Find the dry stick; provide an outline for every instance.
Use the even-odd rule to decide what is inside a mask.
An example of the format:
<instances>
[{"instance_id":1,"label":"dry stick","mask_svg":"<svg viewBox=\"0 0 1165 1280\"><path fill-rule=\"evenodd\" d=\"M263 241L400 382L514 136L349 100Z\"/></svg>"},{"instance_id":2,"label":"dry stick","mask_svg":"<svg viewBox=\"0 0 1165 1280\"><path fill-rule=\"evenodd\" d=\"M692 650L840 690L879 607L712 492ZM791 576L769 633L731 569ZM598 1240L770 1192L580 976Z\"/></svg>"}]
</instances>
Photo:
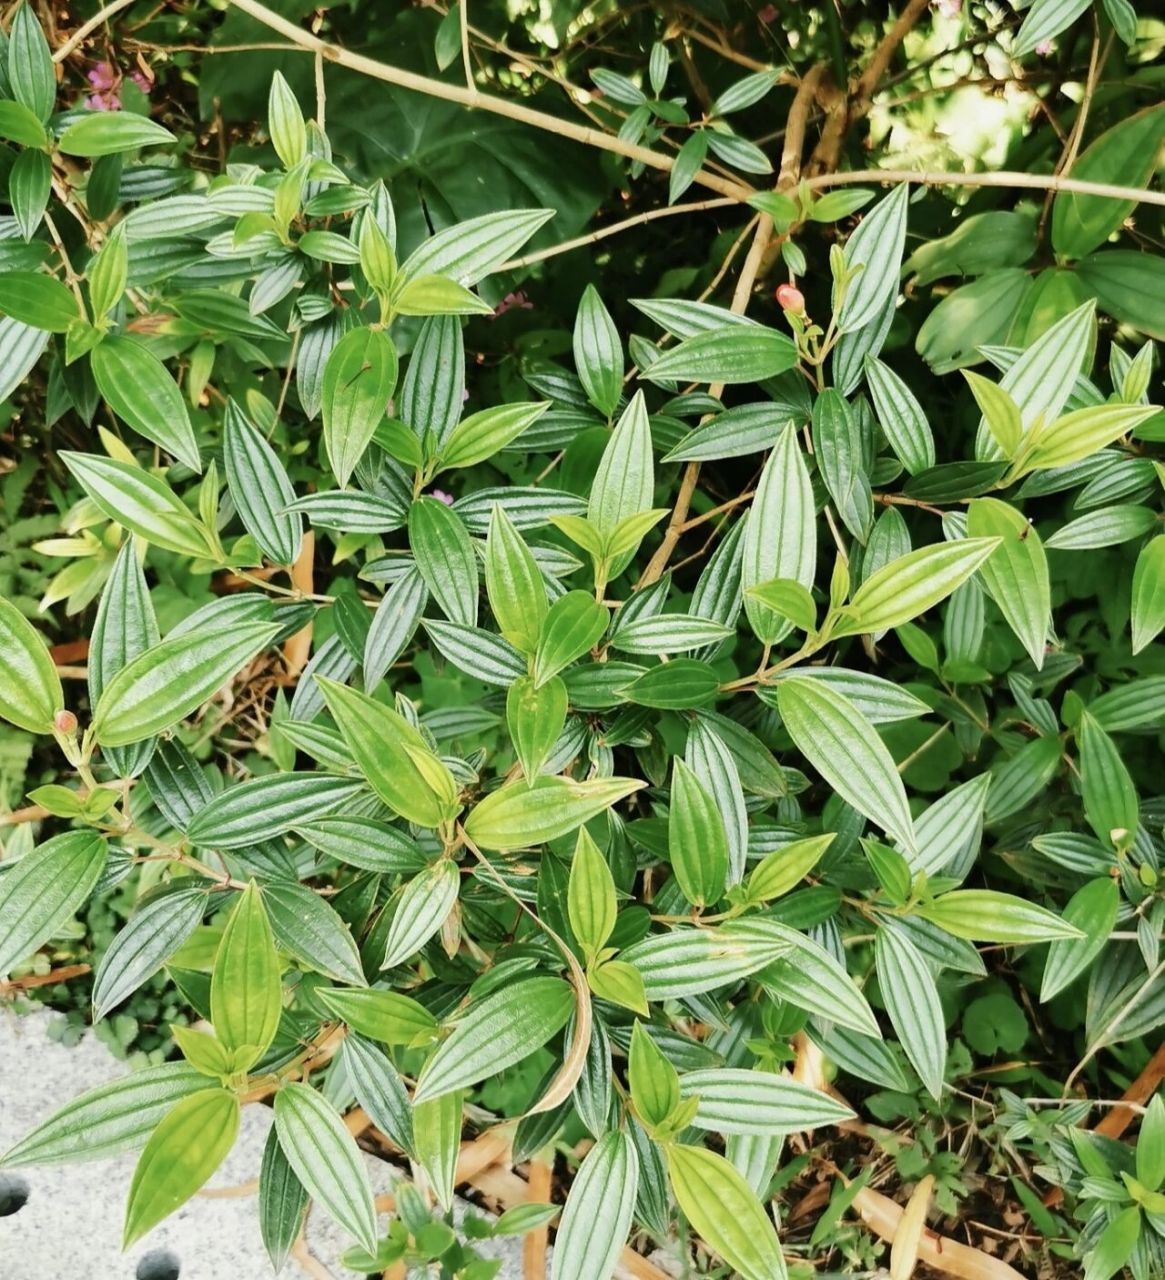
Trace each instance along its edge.
<instances>
[{"instance_id":1,"label":"dry stick","mask_svg":"<svg viewBox=\"0 0 1165 1280\"><path fill-rule=\"evenodd\" d=\"M545 1222L537 1229L528 1233L523 1241L522 1264L524 1280L545 1280L549 1225ZM533 1203L548 1202L551 1196L553 1170L550 1164L536 1157L530 1161L528 1180L528 1200Z\"/></svg>"},{"instance_id":2,"label":"dry stick","mask_svg":"<svg viewBox=\"0 0 1165 1280\"><path fill-rule=\"evenodd\" d=\"M135 0L113 0L76 30L60 47L52 56L53 63L60 63L85 41L90 34L104 24L108 18L128 7Z\"/></svg>"},{"instance_id":3,"label":"dry stick","mask_svg":"<svg viewBox=\"0 0 1165 1280\"><path fill-rule=\"evenodd\" d=\"M454 102L471 109L479 109L562 136L589 146L619 154L655 169L668 171L675 165L672 157L601 132L498 97L403 70L342 48L307 32L256 0L229 0L233 6L295 43L320 54L333 63L405 89ZM694 182L742 202L755 192L748 184L723 178L703 168L695 175Z\"/></svg>"},{"instance_id":4,"label":"dry stick","mask_svg":"<svg viewBox=\"0 0 1165 1280\"><path fill-rule=\"evenodd\" d=\"M588 245L637 226L662 218L734 206L738 203L734 198L720 197L702 201L692 202L649 210L587 234L503 263L494 270L501 272L520 269L557 255Z\"/></svg>"},{"instance_id":5,"label":"dry stick","mask_svg":"<svg viewBox=\"0 0 1165 1280\"><path fill-rule=\"evenodd\" d=\"M802 79L789 112L780 174L777 183L778 190L795 185L807 119L822 72L821 67L813 67ZM700 462L692 461L685 466L675 504L661 543L640 578L636 588L641 590L658 580L663 573L683 532L700 471ZM755 234L735 289L730 308L734 314L744 314L774 230L773 218L762 212L758 218ZM723 384L713 384L708 393L715 399L723 393Z\"/></svg>"}]
</instances>

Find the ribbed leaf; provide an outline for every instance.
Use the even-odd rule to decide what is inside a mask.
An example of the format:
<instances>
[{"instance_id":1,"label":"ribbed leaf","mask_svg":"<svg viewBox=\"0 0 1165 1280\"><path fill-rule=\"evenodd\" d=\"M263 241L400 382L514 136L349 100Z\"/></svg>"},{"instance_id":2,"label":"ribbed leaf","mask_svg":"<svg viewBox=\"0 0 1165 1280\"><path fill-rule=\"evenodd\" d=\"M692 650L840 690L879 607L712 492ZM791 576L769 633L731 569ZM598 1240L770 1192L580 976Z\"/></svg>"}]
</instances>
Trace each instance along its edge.
<instances>
[{"instance_id":1,"label":"ribbed leaf","mask_svg":"<svg viewBox=\"0 0 1165 1280\"><path fill-rule=\"evenodd\" d=\"M228 405L224 421L223 458L228 485L240 518L263 552L276 564L292 566L298 557L302 539L302 518L298 513L285 511L295 500L295 493L283 463L273 448L232 401Z\"/></svg>"},{"instance_id":2,"label":"ribbed leaf","mask_svg":"<svg viewBox=\"0 0 1165 1280\"><path fill-rule=\"evenodd\" d=\"M572 1183L556 1238L550 1280L610 1280L630 1230L637 1195L639 1165L634 1145L626 1133L612 1132L604 1136L586 1155Z\"/></svg>"},{"instance_id":3,"label":"ribbed leaf","mask_svg":"<svg viewBox=\"0 0 1165 1280\"><path fill-rule=\"evenodd\" d=\"M876 932L875 949L879 989L903 1049L930 1094L937 1099L941 1096L945 1069L947 1046L945 1023L932 971L915 946L904 934L884 924Z\"/></svg>"}]
</instances>

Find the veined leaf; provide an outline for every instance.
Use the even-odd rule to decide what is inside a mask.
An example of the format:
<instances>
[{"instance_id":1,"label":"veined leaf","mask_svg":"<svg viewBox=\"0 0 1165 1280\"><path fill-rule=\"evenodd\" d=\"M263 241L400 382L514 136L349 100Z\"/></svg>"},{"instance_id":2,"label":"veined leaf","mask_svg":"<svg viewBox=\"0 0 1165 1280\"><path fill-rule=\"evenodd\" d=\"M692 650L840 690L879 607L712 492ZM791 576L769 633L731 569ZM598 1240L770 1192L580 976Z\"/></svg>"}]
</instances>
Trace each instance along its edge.
<instances>
[{"instance_id":1,"label":"veined leaf","mask_svg":"<svg viewBox=\"0 0 1165 1280\"><path fill-rule=\"evenodd\" d=\"M672 930L645 938L621 952L621 960L633 965L642 975L648 1000L660 1000L700 994L740 981L786 954L790 948L788 940L767 931L762 933L747 927L748 922L730 922L714 928Z\"/></svg>"},{"instance_id":2,"label":"veined leaf","mask_svg":"<svg viewBox=\"0 0 1165 1280\"><path fill-rule=\"evenodd\" d=\"M189 823L186 833L193 843L204 848L229 849L247 847L260 839L269 839L338 809L362 788L360 780L313 772L266 774L228 788L197 811Z\"/></svg>"},{"instance_id":3,"label":"veined leaf","mask_svg":"<svg viewBox=\"0 0 1165 1280\"><path fill-rule=\"evenodd\" d=\"M55 712L64 706L64 696L56 667L44 641L31 624L9 600L0 597L0 718L31 733L47 734L52 732Z\"/></svg>"},{"instance_id":4,"label":"veined leaf","mask_svg":"<svg viewBox=\"0 0 1165 1280\"><path fill-rule=\"evenodd\" d=\"M594 286L588 285L580 301L573 330L573 351L577 372L590 401L608 420L617 406L622 392L623 352L617 329Z\"/></svg>"},{"instance_id":5,"label":"veined leaf","mask_svg":"<svg viewBox=\"0 0 1165 1280\"><path fill-rule=\"evenodd\" d=\"M865 216L845 245L845 262L848 270L861 269L847 289L837 318L840 331L844 334L861 329L875 320L895 293L904 249L910 185L902 183L885 196Z\"/></svg>"},{"instance_id":6,"label":"veined leaf","mask_svg":"<svg viewBox=\"0 0 1165 1280\"><path fill-rule=\"evenodd\" d=\"M796 744L823 777L842 797L908 849L915 848L914 830L903 784L889 751L868 719L842 693L819 681L792 678L780 682L777 701L785 726Z\"/></svg>"},{"instance_id":7,"label":"veined leaf","mask_svg":"<svg viewBox=\"0 0 1165 1280\"><path fill-rule=\"evenodd\" d=\"M280 1271L302 1228L304 1215L308 1202L308 1194L284 1154L275 1127L270 1127L264 1147L259 1176L258 1210L260 1230L265 1248L274 1270Z\"/></svg>"},{"instance_id":8,"label":"veined leaf","mask_svg":"<svg viewBox=\"0 0 1165 1280\"><path fill-rule=\"evenodd\" d=\"M485 582L490 605L503 636L522 652L529 654L536 650L543 621L549 609L544 580L531 552L500 504L495 504L491 514L485 561Z\"/></svg>"},{"instance_id":9,"label":"veined leaf","mask_svg":"<svg viewBox=\"0 0 1165 1280\"><path fill-rule=\"evenodd\" d=\"M454 1092L415 1105L413 1111L414 1148L417 1162L442 1209L447 1212L452 1206L455 1175L460 1146L463 1107L461 1094Z\"/></svg>"},{"instance_id":10,"label":"veined leaf","mask_svg":"<svg viewBox=\"0 0 1165 1280\"><path fill-rule=\"evenodd\" d=\"M340 1057L358 1102L376 1126L404 1151L413 1154L412 1106L405 1085L384 1051L355 1034L348 1034L341 1045Z\"/></svg>"},{"instance_id":11,"label":"veined leaf","mask_svg":"<svg viewBox=\"0 0 1165 1280\"><path fill-rule=\"evenodd\" d=\"M793 368L797 360L796 348L789 338L773 329L760 326L728 324L722 327L699 332L683 340L660 356L642 376L653 382L687 381L700 383L733 385L760 382Z\"/></svg>"},{"instance_id":12,"label":"veined leaf","mask_svg":"<svg viewBox=\"0 0 1165 1280\"><path fill-rule=\"evenodd\" d=\"M929 1093L936 1099L941 1098L947 1055L947 1041L945 1023L934 977L922 955L907 935L886 923L876 929L875 950L879 988L902 1047Z\"/></svg>"},{"instance_id":13,"label":"veined leaf","mask_svg":"<svg viewBox=\"0 0 1165 1280\"><path fill-rule=\"evenodd\" d=\"M371 1189L361 1153L334 1107L310 1086L298 1083L286 1083L276 1093L274 1106L276 1130L281 1148L293 1170L314 1201L370 1253L376 1249L376 1216Z\"/></svg>"},{"instance_id":14,"label":"veined leaf","mask_svg":"<svg viewBox=\"0 0 1165 1280\"><path fill-rule=\"evenodd\" d=\"M610 1280L631 1227L638 1186L639 1163L634 1145L627 1133L612 1132L603 1136L586 1155L572 1183L557 1233L551 1271L551 1280Z\"/></svg>"},{"instance_id":15,"label":"veined leaf","mask_svg":"<svg viewBox=\"0 0 1165 1280\"><path fill-rule=\"evenodd\" d=\"M440 929L457 899L460 877L456 864L444 858L408 882L396 904L388 935L385 954L380 967L389 968L405 961L417 951Z\"/></svg>"},{"instance_id":16,"label":"veined leaf","mask_svg":"<svg viewBox=\"0 0 1165 1280\"><path fill-rule=\"evenodd\" d=\"M710 1068L686 1073L679 1080L681 1096L698 1098L699 1103L693 1123L696 1127L722 1134L756 1134L784 1135L840 1122L853 1117L854 1112L825 1093L798 1082L789 1075L741 1068Z\"/></svg>"},{"instance_id":17,"label":"veined leaf","mask_svg":"<svg viewBox=\"0 0 1165 1280\"><path fill-rule=\"evenodd\" d=\"M483 848L501 850L532 847L569 833L645 785L639 780L613 777L581 781L550 775L541 775L530 784L511 783L485 797L470 813L464 824L467 836Z\"/></svg>"},{"instance_id":18,"label":"veined leaf","mask_svg":"<svg viewBox=\"0 0 1165 1280\"><path fill-rule=\"evenodd\" d=\"M1138 555L1133 577L1131 612L1132 650L1136 655L1147 647L1165 627L1165 535L1158 535L1149 541Z\"/></svg>"},{"instance_id":19,"label":"veined leaf","mask_svg":"<svg viewBox=\"0 0 1165 1280\"><path fill-rule=\"evenodd\" d=\"M321 405L323 414L325 447L332 470L342 486L346 485L367 447L395 389L398 371L398 359L394 345L383 330L364 327L348 331L329 353L323 376Z\"/></svg>"},{"instance_id":20,"label":"veined leaf","mask_svg":"<svg viewBox=\"0 0 1165 1280\"><path fill-rule=\"evenodd\" d=\"M433 274L447 276L467 286L477 283L524 245L555 213L549 209L514 209L468 219L440 231L423 242L401 266L399 274L410 279Z\"/></svg>"},{"instance_id":21,"label":"veined leaf","mask_svg":"<svg viewBox=\"0 0 1165 1280\"><path fill-rule=\"evenodd\" d=\"M470 1004L468 1010L458 1017L452 1034L436 1051L423 1068L414 1096L414 1102L422 1102L475 1085L482 1080L497 1075L535 1051L567 1024L575 1005L571 984L560 978L539 976L512 983Z\"/></svg>"},{"instance_id":22,"label":"veined leaf","mask_svg":"<svg viewBox=\"0 0 1165 1280\"><path fill-rule=\"evenodd\" d=\"M279 565L293 565L298 557L302 538L302 517L286 510L295 500L295 493L282 461L267 441L231 401L224 419L223 456L228 484L241 520L266 555Z\"/></svg>"},{"instance_id":23,"label":"veined leaf","mask_svg":"<svg viewBox=\"0 0 1165 1280\"><path fill-rule=\"evenodd\" d=\"M182 394L164 365L150 350L132 338L109 334L90 354L91 369L101 395L120 418L146 439L159 446L196 472L201 472L202 466L197 443Z\"/></svg>"},{"instance_id":24,"label":"veined leaf","mask_svg":"<svg viewBox=\"0 0 1165 1280\"><path fill-rule=\"evenodd\" d=\"M468 532L460 518L439 500L423 496L413 503L408 516L409 540L418 568L433 597L450 620L469 627L477 624L479 590L477 560Z\"/></svg>"},{"instance_id":25,"label":"veined leaf","mask_svg":"<svg viewBox=\"0 0 1165 1280\"><path fill-rule=\"evenodd\" d=\"M1108 876L1101 876L1088 882L1075 893L1064 908L1063 919L1080 930L1083 936L1072 938L1058 938L1051 943L1045 964L1040 993L1041 1003L1049 1001L1071 984L1089 966L1105 945L1116 921L1120 902L1120 891L1117 881Z\"/></svg>"},{"instance_id":26,"label":"veined leaf","mask_svg":"<svg viewBox=\"0 0 1165 1280\"><path fill-rule=\"evenodd\" d=\"M677 758L674 763L668 829L669 860L681 889L688 901L699 907L715 903L724 892L728 868L728 849L725 828L716 801L686 764Z\"/></svg>"},{"instance_id":27,"label":"veined leaf","mask_svg":"<svg viewBox=\"0 0 1165 1280\"><path fill-rule=\"evenodd\" d=\"M1023 945L1082 936L1082 930L1054 913L1016 896L990 890L953 890L916 909L917 914L957 937L973 941Z\"/></svg>"},{"instance_id":28,"label":"veined leaf","mask_svg":"<svg viewBox=\"0 0 1165 1280\"><path fill-rule=\"evenodd\" d=\"M356 1032L371 1039L387 1045L408 1045L431 1038L437 1030L437 1021L419 1002L396 992L379 989L355 990L345 988L325 989L315 992L321 1003Z\"/></svg>"},{"instance_id":29,"label":"veined leaf","mask_svg":"<svg viewBox=\"0 0 1165 1280\"><path fill-rule=\"evenodd\" d=\"M232 907L217 950L210 988L211 1021L220 1040L228 1049L252 1051L251 1062L257 1061L274 1038L282 1010L282 983L271 928L260 892L253 880Z\"/></svg>"},{"instance_id":30,"label":"veined leaf","mask_svg":"<svg viewBox=\"0 0 1165 1280\"><path fill-rule=\"evenodd\" d=\"M968 509L967 530L970 537L1002 539L980 569L981 578L1012 629L1023 644L1037 669L1042 669L1051 617L1051 592L1046 556L1040 538L1028 521L1019 511L998 499L981 498L972 500Z\"/></svg>"},{"instance_id":31,"label":"veined leaf","mask_svg":"<svg viewBox=\"0 0 1165 1280\"><path fill-rule=\"evenodd\" d=\"M587 653L598 643L609 625L609 612L588 593L580 590L568 592L553 603L543 621L536 649L533 672L536 686L542 686L575 660Z\"/></svg>"}]
</instances>

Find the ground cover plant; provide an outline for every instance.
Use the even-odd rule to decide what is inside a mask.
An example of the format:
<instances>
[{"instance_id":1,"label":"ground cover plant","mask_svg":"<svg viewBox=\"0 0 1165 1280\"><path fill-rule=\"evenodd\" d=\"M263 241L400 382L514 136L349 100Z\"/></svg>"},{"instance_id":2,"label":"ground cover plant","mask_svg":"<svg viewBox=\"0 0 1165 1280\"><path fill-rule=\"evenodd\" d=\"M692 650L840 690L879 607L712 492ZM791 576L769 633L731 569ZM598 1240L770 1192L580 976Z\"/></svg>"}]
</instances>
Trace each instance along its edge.
<instances>
[{"instance_id":1,"label":"ground cover plant","mask_svg":"<svg viewBox=\"0 0 1165 1280\"><path fill-rule=\"evenodd\" d=\"M113 6L79 15L15 5L0 47L0 399L4 405L0 572L0 995L19 1008L47 1000L71 1035L88 1019L131 1061L124 1078L71 1100L0 1159L0 1170L140 1151L124 1217L127 1248L198 1192L233 1145L243 1104L274 1109L255 1205L273 1268L302 1257L307 1207L344 1229L351 1273L490 1277L480 1240L522 1234L528 1276L872 1274L1165 1275L1165 984L1161 740L1165 722L1160 339L1165 338L1160 21L1120 0L1099 4L831 6L284 6L228 5ZM361 1146L400 1170L391 1205L373 1200ZM457 1189L500 1217L452 1216Z\"/></svg>"}]
</instances>

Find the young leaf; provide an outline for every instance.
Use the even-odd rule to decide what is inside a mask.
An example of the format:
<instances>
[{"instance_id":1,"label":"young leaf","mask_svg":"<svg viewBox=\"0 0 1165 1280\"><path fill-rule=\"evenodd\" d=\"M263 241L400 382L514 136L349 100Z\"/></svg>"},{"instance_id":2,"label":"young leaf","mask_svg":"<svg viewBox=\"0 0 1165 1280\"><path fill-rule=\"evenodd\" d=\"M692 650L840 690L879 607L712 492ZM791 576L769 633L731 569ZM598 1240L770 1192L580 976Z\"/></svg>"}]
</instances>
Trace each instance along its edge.
<instances>
[{"instance_id":1,"label":"young leaf","mask_svg":"<svg viewBox=\"0 0 1165 1280\"><path fill-rule=\"evenodd\" d=\"M371 1253L376 1249L376 1213L363 1156L334 1107L310 1086L298 1083L286 1083L276 1093L274 1107L276 1129L280 1146L292 1169L311 1197L342 1228Z\"/></svg>"},{"instance_id":2,"label":"young leaf","mask_svg":"<svg viewBox=\"0 0 1165 1280\"><path fill-rule=\"evenodd\" d=\"M259 889L253 880L232 907L217 950L210 988L211 1020L220 1041L231 1050L247 1050L252 1063L258 1060L274 1038L282 1010L282 988L279 963L268 918Z\"/></svg>"},{"instance_id":3,"label":"young leaf","mask_svg":"<svg viewBox=\"0 0 1165 1280\"><path fill-rule=\"evenodd\" d=\"M414 1148L417 1162L442 1209L448 1213L452 1205L454 1183L460 1146L462 1118L462 1095L454 1091L415 1105L413 1111Z\"/></svg>"},{"instance_id":4,"label":"young leaf","mask_svg":"<svg viewBox=\"0 0 1165 1280\"><path fill-rule=\"evenodd\" d=\"M155 1128L137 1164L129 1193L123 1235L123 1249L130 1246L194 1195L212 1175L233 1146L239 1123L239 1103L235 1095L222 1088L205 1089L179 1101Z\"/></svg>"},{"instance_id":5,"label":"young leaf","mask_svg":"<svg viewBox=\"0 0 1165 1280\"><path fill-rule=\"evenodd\" d=\"M668 1174L678 1205L704 1241L746 1280L786 1280L786 1268L773 1224L755 1194L737 1170L724 1158L702 1147L670 1144L666 1148Z\"/></svg>"},{"instance_id":6,"label":"young leaf","mask_svg":"<svg viewBox=\"0 0 1165 1280\"><path fill-rule=\"evenodd\" d=\"M264 437L231 400L228 404L224 420L223 457L227 481L240 518L263 552L276 564L287 566L294 564L299 554L302 537L302 516L298 513L285 510L295 501L295 493L281 459Z\"/></svg>"},{"instance_id":7,"label":"young leaf","mask_svg":"<svg viewBox=\"0 0 1165 1280\"><path fill-rule=\"evenodd\" d=\"M834 832L794 841L766 855L753 870L747 882L748 898L751 902L765 902L782 896L797 886L819 861L835 838Z\"/></svg>"},{"instance_id":8,"label":"young leaf","mask_svg":"<svg viewBox=\"0 0 1165 1280\"><path fill-rule=\"evenodd\" d=\"M595 473L591 488L587 516L590 523L605 539L623 520L652 508L654 476L650 429L646 405L642 392L637 392L616 424Z\"/></svg>"},{"instance_id":9,"label":"young leaf","mask_svg":"<svg viewBox=\"0 0 1165 1280\"><path fill-rule=\"evenodd\" d=\"M1079 928L1054 913L1016 896L990 890L956 890L941 895L931 903L917 907L917 914L957 937L975 941L1022 945L1084 936Z\"/></svg>"},{"instance_id":10,"label":"young leaf","mask_svg":"<svg viewBox=\"0 0 1165 1280\"><path fill-rule=\"evenodd\" d=\"M615 885L608 862L584 826L579 830L569 874L567 905L571 928L588 962L602 949L615 926L617 911Z\"/></svg>"},{"instance_id":11,"label":"young leaf","mask_svg":"<svg viewBox=\"0 0 1165 1280\"><path fill-rule=\"evenodd\" d=\"M548 610L544 580L532 554L500 503L495 503L492 510L486 546L485 569L486 588L491 608L503 636L523 653L531 654L536 650L543 621Z\"/></svg>"},{"instance_id":12,"label":"young leaf","mask_svg":"<svg viewBox=\"0 0 1165 1280\"><path fill-rule=\"evenodd\" d=\"M683 894L694 906L701 907L715 903L723 893L728 870L728 849L725 827L716 801L682 760L674 761L671 801L668 823L669 860Z\"/></svg>"},{"instance_id":13,"label":"young leaf","mask_svg":"<svg viewBox=\"0 0 1165 1280\"><path fill-rule=\"evenodd\" d=\"M418 568L429 590L446 616L452 621L469 627L477 624L479 590L477 560L468 532L460 518L443 503L431 497L421 497L412 504L408 518L409 540Z\"/></svg>"},{"instance_id":14,"label":"young leaf","mask_svg":"<svg viewBox=\"0 0 1165 1280\"><path fill-rule=\"evenodd\" d=\"M466 835L483 848L501 850L534 847L569 833L645 785L639 780L615 777L578 781L560 776L540 775L531 785L512 783L490 794L476 805L465 822Z\"/></svg>"},{"instance_id":15,"label":"young leaf","mask_svg":"<svg viewBox=\"0 0 1165 1280\"><path fill-rule=\"evenodd\" d=\"M267 119L269 136L277 154L287 170L292 169L302 161L307 153L307 134L303 114L293 92L282 74L277 70L273 74L269 92Z\"/></svg>"},{"instance_id":16,"label":"young leaf","mask_svg":"<svg viewBox=\"0 0 1165 1280\"><path fill-rule=\"evenodd\" d=\"M1086 712L1082 715L1078 734L1081 782L1085 814L1091 827L1104 845L1121 847L1130 842L1137 830L1139 819L1139 804L1137 792L1127 767L1110 736L1100 727L1092 716Z\"/></svg>"},{"instance_id":17,"label":"young leaf","mask_svg":"<svg viewBox=\"0 0 1165 1280\"><path fill-rule=\"evenodd\" d=\"M778 688L778 704L785 726L798 747L836 792L910 851L915 847L914 829L903 783L888 749L869 720L845 696L824 682L795 678L782 681Z\"/></svg>"},{"instance_id":18,"label":"young leaf","mask_svg":"<svg viewBox=\"0 0 1165 1280\"><path fill-rule=\"evenodd\" d=\"M967 519L967 534L973 538L997 538L1001 540L979 570L981 578L1013 631L1021 641L1037 669L1042 669L1051 617L1051 592L1046 555L1038 534L1023 515L1013 507L997 499L979 497L969 504Z\"/></svg>"},{"instance_id":19,"label":"young leaf","mask_svg":"<svg viewBox=\"0 0 1165 1280\"><path fill-rule=\"evenodd\" d=\"M54 714L64 706L64 696L56 667L42 638L10 600L0 597L0 718L30 733L47 734L53 731Z\"/></svg>"},{"instance_id":20,"label":"young leaf","mask_svg":"<svg viewBox=\"0 0 1165 1280\"><path fill-rule=\"evenodd\" d=\"M431 1040L437 1028L437 1021L418 1001L396 992L378 989L357 990L320 988L316 993L321 1003L356 1032L386 1045L410 1045Z\"/></svg>"},{"instance_id":21,"label":"young leaf","mask_svg":"<svg viewBox=\"0 0 1165 1280\"><path fill-rule=\"evenodd\" d=\"M458 1018L452 1034L436 1051L422 1070L414 1096L414 1103L421 1103L468 1087L499 1074L531 1054L565 1026L574 1008L574 995L570 984L561 978L538 975L509 985L475 1001Z\"/></svg>"},{"instance_id":22,"label":"young leaf","mask_svg":"<svg viewBox=\"0 0 1165 1280\"><path fill-rule=\"evenodd\" d=\"M601 638L609 625L609 613L588 593L580 590L568 592L553 603L543 621L535 653L534 676L536 686L541 687L571 663L591 650Z\"/></svg>"},{"instance_id":23,"label":"young leaf","mask_svg":"<svg viewBox=\"0 0 1165 1280\"><path fill-rule=\"evenodd\" d=\"M1131 611L1132 653L1138 654L1149 645L1165 627L1165 535L1158 535L1145 544L1137 558L1133 576Z\"/></svg>"},{"instance_id":24,"label":"young leaf","mask_svg":"<svg viewBox=\"0 0 1165 1280\"><path fill-rule=\"evenodd\" d=\"M364 327L352 330L343 336L329 354L323 376L321 405L324 425L324 442L331 468L342 486L346 485L372 438L396 386L398 367L396 348L383 330Z\"/></svg>"},{"instance_id":25,"label":"young leaf","mask_svg":"<svg viewBox=\"0 0 1165 1280\"><path fill-rule=\"evenodd\" d=\"M107 856L106 841L92 830L75 830L58 835L40 844L22 857L3 878L3 898L0 902L0 975L7 975L15 964L29 956L71 918L92 891L104 868Z\"/></svg>"},{"instance_id":26,"label":"young leaf","mask_svg":"<svg viewBox=\"0 0 1165 1280\"><path fill-rule=\"evenodd\" d=\"M549 408L549 402L520 402L490 407L473 414L452 428L439 453L440 470L470 467L491 457L522 436Z\"/></svg>"},{"instance_id":27,"label":"young leaf","mask_svg":"<svg viewBox=\"0 0 1165 1280\"><path fill-rule=\"evenodd\" d=\"M663 1125L680 1104L680 1082L675 1068L658 1046L641 1021L637 1020L633 1023L628 1062L628 1083L637 1118L650 1130Z\"/></svg>"},{"instance_id":28,"label":"young leaf","mask_svg":"<svg viewBox=\"0 0 1165 1280\"><path fill-rule=\"evenodd\" d=\"M568 697L566 687L561 678L553 677L539 688L530 676L521 676L510 687L506 699L507 728L528 785L532 785L563 731L568 711Z\"/></svg>"},{"instance_id":29,"label":"young leaf","mask_svg":"<svg viewBox=\"0 0 1165 1280\"><path fill-rule=\"evenodd\" d=\"M920 548L891 561L868 577L853 595L834 634L840 636L889 630L914 619L943 600L980 568L1002 541L997 537L963 539Z\"/></svg>"},{"instance_id":30,"label":"young leaf","mask_svg":"<svg viewBox=\"0 0 1165 1280\"><path fill-rule=\"evenodd\" d=\"M610 1280L630 1230L637 1197L639 1165L634 1144L625 1132L614 1132L604 1135L586 1155L571 1186L556 1237L551 1269L551 1280Z\"/></svg>"},{"instance_id":31,"label":"young leaf","mask_svg":"<svg viewBox=\"0 0 1165 1280\"><path fill-rule=\"evenodd\" d=\"M200 628L162 640L121 668L105 686L94 713L91 731L102 746L124 746L164 732L211 698L225 682L269 644L281 630L280 625L263 622Z\"/></svg>"}]
</instances>

